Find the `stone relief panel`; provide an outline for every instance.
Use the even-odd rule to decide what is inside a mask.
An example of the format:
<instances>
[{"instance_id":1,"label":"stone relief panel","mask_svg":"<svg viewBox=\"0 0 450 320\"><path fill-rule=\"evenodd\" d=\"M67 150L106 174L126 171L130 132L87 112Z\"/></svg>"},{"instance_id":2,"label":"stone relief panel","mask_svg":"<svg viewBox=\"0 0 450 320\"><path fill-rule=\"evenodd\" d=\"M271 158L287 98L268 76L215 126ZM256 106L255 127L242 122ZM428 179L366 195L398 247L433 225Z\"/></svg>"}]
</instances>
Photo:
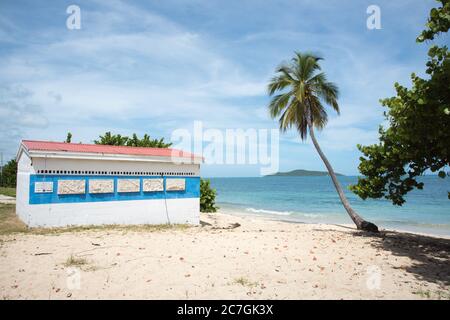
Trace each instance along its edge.
<instances>
[{"instance_id":1,"label":"stone relief panel","mask_svg":"<svg viewBox=\"0 0 450 320\"><path fill-rule=\"evenodd\" d=\"M99 179L95 180L90 180L89 183L89 193L97 194L104 193L113 193L114 191L114 180L112 179Z\"/></svg>"},{"instance_id":2,"label":"stone relief panel","mask_svg":"<svg viewBox=\"0 0 450 320\"><path fill-rule=\"evenodd\" d=\"M118 179L117 191L126 193L127 192L139 192L140 190L140 180L138 179Z\"/></svg>"},{"instance_id":3,"label":"stone relief panel","mask_svg":"<svg viewBox=\"0 0 450 320\"><path fill-rule=\"evenodd\" d=\"M172 179L166 179L166 190L169 191L184 191L185 189L185 179L174 178Z\"/></svg>"},{"instance_id":4,"label":"stone relief panel","mask_svg":"<svg viewBox=\"0 0 450 320\"><path fill-rule=\"evenodd\" d=\"M163 183L163 179L143 179L143 191L146 192L151 192L164 191Z\"/></svg>"},{"instance_id":5,"label":"stone relief panel","mask_svg":"<svg viewBox=\"0 0 450 320\"><path fill-rule=\"evenodd\" d=\"M59 195L80 194L85 194L85 180L59 180L58 183L58 193Z\"/></svg>"}]
</instances>

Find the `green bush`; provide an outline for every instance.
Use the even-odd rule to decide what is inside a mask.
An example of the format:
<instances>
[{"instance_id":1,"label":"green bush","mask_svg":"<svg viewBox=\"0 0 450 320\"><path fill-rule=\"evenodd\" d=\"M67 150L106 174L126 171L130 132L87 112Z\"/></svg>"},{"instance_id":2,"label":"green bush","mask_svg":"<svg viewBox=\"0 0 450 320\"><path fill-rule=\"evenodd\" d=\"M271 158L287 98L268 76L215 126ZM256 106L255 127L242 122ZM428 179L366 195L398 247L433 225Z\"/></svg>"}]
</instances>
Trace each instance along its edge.
<instances>
[{"instance_id":1,"label":"green bush","mask_svg":"<svg viewBox=\"0 0 450 320\"><path fill-rule=\"evenodd\" d=\"M6 187L15 188L16 186L17 166L15 159L12 159L3 166L0 177L0 187Z\"/></svg>"},{"instance_id":2,"label":"green bush","mask_svg":"<svg viewBox=\"0 0 450 320\"><path fill-rule=\"evenodd\" d=\"M218 208L215 204L216 190L211 188L209 180L201 179L200 182L200 211L202 212L206 212L210 213L212 212L216 212Z\"/></svg>"}]
</instances>

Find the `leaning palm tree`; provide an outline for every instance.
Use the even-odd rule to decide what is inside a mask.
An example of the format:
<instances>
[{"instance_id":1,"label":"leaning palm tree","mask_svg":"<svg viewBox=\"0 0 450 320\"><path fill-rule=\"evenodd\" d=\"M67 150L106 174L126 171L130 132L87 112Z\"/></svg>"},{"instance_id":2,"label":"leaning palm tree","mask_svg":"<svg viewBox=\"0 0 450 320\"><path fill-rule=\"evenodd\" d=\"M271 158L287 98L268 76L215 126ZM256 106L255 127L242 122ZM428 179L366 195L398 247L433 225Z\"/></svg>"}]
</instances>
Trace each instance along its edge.
<instances>
[{"instance_id":1,"label":"leaning palm tree","mask_svg":"<svg viewBox=\"0 0 450 320\"><path fill-rule=\"evenodd\" d=\"M321 68L319 64L321 58L309 53L296 53L291 62L282 64L276 71L276 75L271 80L268 86L269 95L273 96L269 106L270 114L272 118L279 118L279 122L280 130L284 132L292 127L296 128L299 133L302 140L307 138L308 132L316 149L324 163L340 198L341 202L358 229L367 231L378 232L378 228L375 224L366 221L357 214L351 207L331 165L321 149L315 137L314 128L323 129L327 122L327 113L324 107L324 104L330 105L339 115L339 108L337 100L338 96L338 87L333 83L328 81L324 73L320 72Z\"/></svg>"}]
</instances>

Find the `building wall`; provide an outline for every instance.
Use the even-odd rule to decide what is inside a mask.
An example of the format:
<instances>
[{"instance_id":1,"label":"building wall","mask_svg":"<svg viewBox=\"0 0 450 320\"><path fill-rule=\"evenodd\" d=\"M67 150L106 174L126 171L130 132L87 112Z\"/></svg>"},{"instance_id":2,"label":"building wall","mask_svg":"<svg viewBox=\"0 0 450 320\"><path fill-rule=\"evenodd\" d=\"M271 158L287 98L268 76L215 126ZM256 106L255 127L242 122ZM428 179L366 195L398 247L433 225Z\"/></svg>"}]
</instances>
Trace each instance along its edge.
<instances>
[{"instance_id":1,"label":"building wall","mask_svg":"<svg viewBox=\"0 0 450 320\"><path fill-rule=\"evenodd\" d=\"M30 214L27 224L32 227L59 227L73 225L90 225L113 224L164 224L168 223L183 224L199 224L199 198L182 198L180 199L171 199L166 201L162 199L152 200L134 200L111 202L103 202L48 204L40 204L30 206Z\"/></svg>"},{"instance_id":2,"label":"building wall","mask_svg":"<svg viewBox=\"0 0 450 320\"><path fill-rule=\"evenodd\" d=\"M17 212L20 218L30 226L52 227L72 225L115 224L151 224L178 223L199 224L199 205L200 189L199 164L180 164L152 162L145 162L86 160L39 158L33 158L31 162L26 154L22 154L19 163L17 192ZM163 179L164 190L146 192L143 188L144 179ZM130 180L139 184L138 190L131 192L118 192L119 181ZM95 193L89 189L90 185L99 181L106 182L107 192ZM184 190L170 191L166 189L168 182L184 182ZM71 187L76 186L74 194L69 194L73 191Z\"/></svg>"},{"instance_id":3,"label":"building wall","mask_svg":"<svg viewBox=\"0 0 450 320\"><path fill-rule=\"evenodd\" d=\"M30 174L34 172L30 159L27 155L23 154L20 158L18 162L17 182L16 187L16 212L21 220L28 224L30 212L29 207L29 192L30 178Z\"/></svg>"}]
</instances>

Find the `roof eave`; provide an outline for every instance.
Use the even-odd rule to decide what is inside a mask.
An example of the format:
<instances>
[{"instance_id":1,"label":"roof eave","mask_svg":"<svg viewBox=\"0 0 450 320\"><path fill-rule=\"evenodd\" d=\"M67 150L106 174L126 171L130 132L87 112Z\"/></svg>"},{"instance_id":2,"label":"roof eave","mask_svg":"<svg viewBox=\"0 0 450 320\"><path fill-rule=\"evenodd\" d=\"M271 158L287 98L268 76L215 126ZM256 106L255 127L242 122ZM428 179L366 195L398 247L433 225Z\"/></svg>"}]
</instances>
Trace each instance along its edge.
<instances>
[{"instance_id":1,"label":"roof eave","mask_svg":"<svg viewBox=\"0 0 450 320\"><path fill-rule=\"evenodd\" d=\"M16 162L19 162L20 158L23 152L24 153L28 156L29 156L29 153L27 148L22 141L21 143L18 150L16 154L16 159L15 157Z\"/></svg>"},{"instance_id":2,"label":"roof eave","mask_svg":"<svg viewBox=\"0 0 450 320\"><path fill-rule=\"evenodd\" d=\"M104 160L127 161L157 162L173 163L194 164L200 164L203 162L203 158L197 157L178 157L150 156L119 154L93 153L79 152L55 151L33 150L28 151L30 157L41 158L76 159L85 160ZM25 146L22 150L26 150Z\"/></svg>"}]
</instances>

